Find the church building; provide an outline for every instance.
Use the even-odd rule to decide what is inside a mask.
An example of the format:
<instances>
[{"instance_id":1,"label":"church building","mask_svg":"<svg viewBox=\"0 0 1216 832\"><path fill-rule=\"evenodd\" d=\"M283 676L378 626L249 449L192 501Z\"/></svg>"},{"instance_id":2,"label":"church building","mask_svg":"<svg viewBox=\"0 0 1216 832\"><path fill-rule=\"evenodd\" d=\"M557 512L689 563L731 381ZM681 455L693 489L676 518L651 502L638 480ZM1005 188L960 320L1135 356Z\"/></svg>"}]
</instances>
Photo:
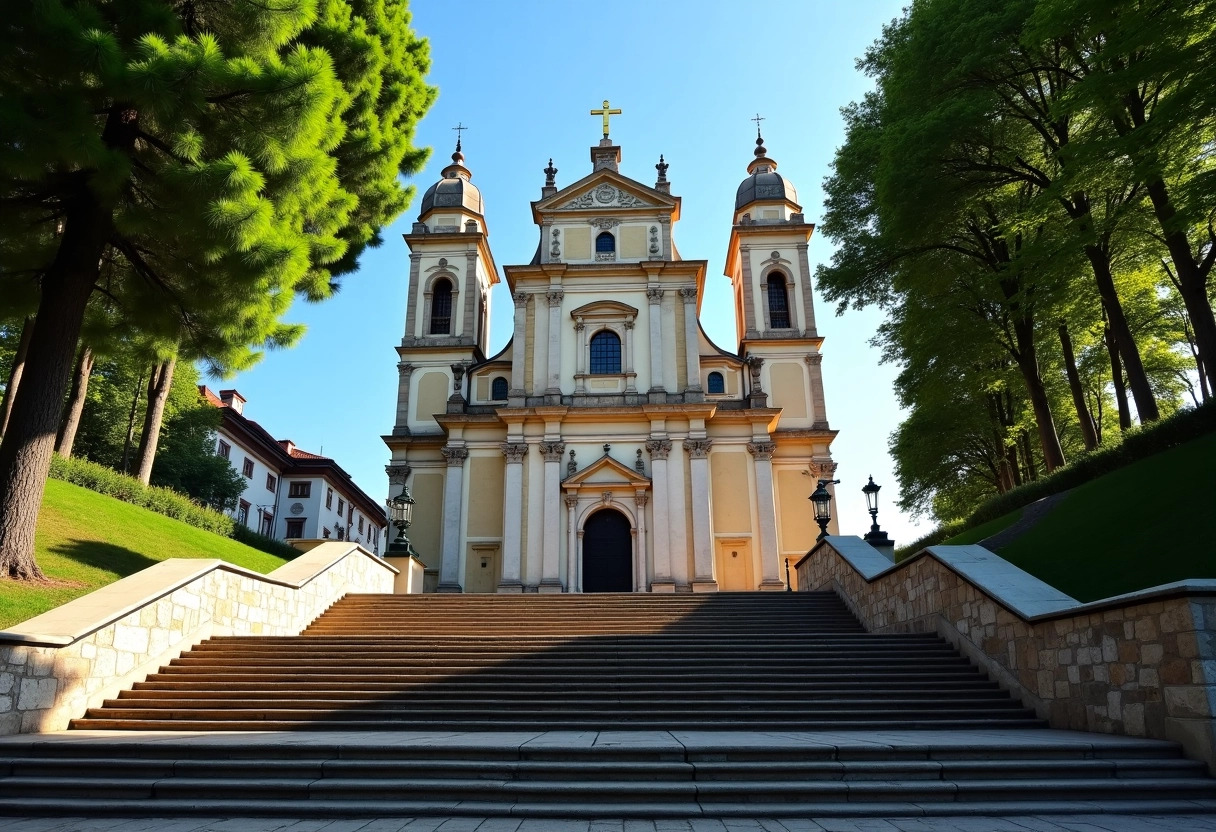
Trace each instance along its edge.
<instances>
[{"instance_id":1,"label":"church building","mask_svg":"<svg viewBox=\"0 0 1216 832\"><path fill-rule=\"evenodd\" d=\"M813 225L806 222L793 185L779 174L760 137L737 194L724 271L732 284L737 336L733 351L712 343L699 324L708 261L681 257L674 236L682 199L672 193L662 156L652 186L621 173L622 151L608 136L609 103L603 103L604 138L590 149L590 173L560 189L551 159L539 199L529 203L540 241L531 263L498 267L492 254L481 195L458 145L450 164L423 195L418 219L404 238L410 250L408 302L398 356L399 386L388 469L392 496L407 486L417 503L409 536L427 570L427 588L445 592L680 592L785 590L789 563L803 557L819 535L809 498L818 478L831 479L835 471L826 408L808 254ZM513 337L498 354L488 355L491 288L504 279L513 302Z\"/></svg>"}]
</instances>

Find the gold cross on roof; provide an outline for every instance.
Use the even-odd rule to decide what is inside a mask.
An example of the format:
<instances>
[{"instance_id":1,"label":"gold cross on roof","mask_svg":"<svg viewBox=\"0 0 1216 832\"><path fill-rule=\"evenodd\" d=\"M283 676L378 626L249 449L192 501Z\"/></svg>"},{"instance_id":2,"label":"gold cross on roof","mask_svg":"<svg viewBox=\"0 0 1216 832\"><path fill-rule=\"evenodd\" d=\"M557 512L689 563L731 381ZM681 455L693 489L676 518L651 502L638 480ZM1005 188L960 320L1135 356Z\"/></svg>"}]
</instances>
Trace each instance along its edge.
<instances>
[{"instance_id":1,"label":"gold cross on roof","mask_svg":"<svg viewBox=\"0 0 1216 832\"><path fill-rule=\"evenodd\" d=\"M623 112L619 109L610 109L609 101L605 99L600 110L591 110L590 115L601 115L603 119L603 134L604 138L608 138L609 134L609 117L612 115L618 115Z\"/></svg>"}]
</instances>

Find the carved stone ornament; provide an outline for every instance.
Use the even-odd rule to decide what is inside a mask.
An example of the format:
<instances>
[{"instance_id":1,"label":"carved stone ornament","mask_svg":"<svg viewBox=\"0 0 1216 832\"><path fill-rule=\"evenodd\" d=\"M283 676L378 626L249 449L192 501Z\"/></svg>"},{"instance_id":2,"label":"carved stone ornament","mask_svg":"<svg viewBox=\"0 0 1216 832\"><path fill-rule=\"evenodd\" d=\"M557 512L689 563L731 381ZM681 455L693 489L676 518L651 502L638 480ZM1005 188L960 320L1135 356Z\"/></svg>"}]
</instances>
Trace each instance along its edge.
<instances>
[{"instance_id":1,"label":"carved stone ornament","mask_svg":"<svg viewBox=\"0 0 1216 832\"><path fill-rule=\"evenodd\" d=\"M414 365L404 362L399 362L397 366L399 373L400 379L408 379L414 369Z\"/></svg>"},{"instance_id":2,"label":"carved stone ornament","mask_svg":"<svg viewBox=\"0 0 1216 832\"><path fill-rule=\"evenodd\" d=\"M644 475L645 471L642 449L639 448L636 452L636 456L634 466L635 471Z\"/></svg>"},{"instance_id":3,"label":"carved stone ornament","mask_svg":"<svg viewBox=\"0 0 1216 832\"><path fill-rule=\"evenodd\" d=\"M577 505L579 498L576 492L571 491L566 494L564 498L565 505L569 510L573 510Z\"/></svg>"},{"instance_id":4,"label":"carved stone ornament","mask_svg":"<svg viewBox=\"0 0 1216 832\"><path fill-rule=\"evenodd\" d=\"M565 443L561 442L540 442L539 447L546 463L551 462L561 462L565 451Z\"/></svg>"},{"instance_id":5,"label":"carved stone ornament","mask_svg":"<svg viewBox=\"0 0 1216 832\"><path fill-rule=\"evenodd\" d=\"M829 462L812 462L810 466L810 470L812 477L818 480L830 480L835 478L835 474L838 466L835 462L827 461Z\"/></svg>"},{"instance_id":6,"label":"carved stone ornament","mask_svg":"<svg viewBox=\"0 0 1216 832\"><path fill-rule=\"evenodd\" d=\"M649 493L642 491L635 492L635 503L639 508L644 507L648 504L649 498Z\"/></svg>"},{"instance_id":7,"label":"carved stone ornament","mask_svg":"<svg viewBox=\"0 0 1216 832\"><path fill-rule=\"evenodd\" d=\"M699 439L695 440L690 439L683 441L683 446L686 452L693 458L706 458L709 453L712 441L708 439Z\"/></svg>"},{"instance_id":8,"label":"carved stone ornament","mask_svg":"<svg viewBox=\"0 0 1216 832\"><path fill-rule=\"evenodd\" d=\"M468 449L463 447L456 447L446 446L440 449L447 462L447 465L453 467L459 467L463 465L464 461L469 455Z\"/></svg>"},{"instance_id":9,"label":"carved stone ornament","mask_svg":"<svg viewBox=\"0 0 1216 832\"><path fill-rule=\"evenodd\" d=\"M750 372L752 385L755 392L759 392L761 371L764 359L758 356L752 355L744 359L744 363L748 366Z\"/></svg>"},{"instance_id":10,"label":"carved stone ornament","mask_svg":"<svg viewBox=\"0 0 1216 832\"><path fill-rule=\"evenodd\" d=\"M589 220L589 224L600 229L607 230L615 227L619 225L619 220L608 218L594 218Z\"/></svg>"},{"instance_id":11,"label":"carved stone ornament","mask_svg":"<svg viewBox=\"0 0 1216 832\"><path fill-rule=\"evenodd\" d=\"M523 306L527 304L529 296L527 292L520 291L513 294L513 299L516 306Z\"/></svg>"},{"instance_id":12,"label":"carved stone ornament","mask_svg":"<svg viewBox=\"0 0 1216 832\"><path fill-rule=\"evenodd\" d=\"M525 443L516 443L504 442L500 446L504 455L505 459L508 464L518 464L522 463L528 452L529 446Z\"/></svg>"},{"instance_id":13,"label":"carved stone ornament","mask_svg":"<svg viewBox=\"0 0 1216 832\"><path fill-rule=\"evenodd\" d=\"M658 230L657 226L651 226L649 230L650 234L649 239L649 254L658 254L660 250L659 241Z\"/></svg>"},{"instance_id":14,"label":"carved stone ornament","mask_svg":"<svg viewBox=\"0 0 1216 832\"><path fill-rule=\"evenodd\" d=\"M574 327L577 332L581 332L585 330L586 326L584 319L581 317L577 317L575 320L575 327Z\"/></svg>"},{"instance_id":15,"label":"carved stone ornament","mask_svg":"<svg viewBox=\"0 0 1216 832\"><path fill-rule=\"evenodd\" d=\"M412 472L412 468L406 463L393 463L386 466L385 470L391 485L405 485L409 477Z\"/></svg>"},{"instance_id":16,"label":"carved stone ornament","mask_svg":"<svg viewBox=\"0 0 1216 832\"><path fill-rule=\"evenodd\" d=\"M623 323L623 327L627 330L632 330L635 326L635 321L633 318L629 318Z\"/></svg>"},{"instance_id":17,"label":"carved stone ornament","mask_svg":"<svg viewBox=\"0 0 1216 832\"><path fill-rule=\"evenodd\" d=\"M654 439L646 441L646 449L654 459L665 460L667 459L672 447L672 441L665 439Z\"/></svg>"},{"instance_id":18,"label":"carved stone ornament","mask_svg":"<svg viewBox=\"0 0 1216 832\"><path fill-rule=\"evenodd\" d=\"M564 297L564 293L561 289L554 291L550 291L546 294L548 305L551 307L555 307L560 306Z\"/></svg>"},{"instance_id":19,"label":"carved stone ornament","mask_svg":"<svg viewBox=\"0 0 1216 832\"><path fill-rule=\"evenodd\" d=\"M570 448L569 455L569 460L567 463L567 476L573 476L577 471L577 464L575 458L575 450Z\"/></svg>"},{"instance_id":20,"label":"carved stone ornament","mask_svg":"<svg viewBox=\"0 0 1216 832\"><path fill-rule=\"evenodd\" d=\"M560 257L561 252L560 241L560 230L555 227L552 231L552 241L551 245L550 256L555 258Z\"/></svg>"},{"instance_id":21,"label":"carved stone ornament","mask_svg":"<svg viewBox=\"0 0 1216 832\"><path fill-rule=\"evenodd\" d=\"M697 294L696 286L692 287L686 287L679 289L680 295L686 304L695 302Z\"/></svg>"},{"instance_id":22,"label":"carved stone ornament","mask_svg":"<svg viewBox=\"0 0 1216 832\"><path fill-rule=\"evenodd\" d=\"M805 360L808 365L814 366L818 366L822 364L823 356L819 353L810 353L805 356Z\"/></svg>"},{"instance_id":23,"label":"carved stone ornament","mask_svg":"<svg viewBox=\"0 0 1216 832\"><path fill-rule=\"evenodd\" d=\"M660 303L664 295L665 289L656 287L646 289L647 297L650 303L655 304Z\"/></svg>"},{"instance_id":24,"label":"carved stone ornament","mask_svg":"<svg viewBox=\"0 0 1216 832\"><path fill-rule=\"evenodd\" d=\"M607 184L603 184L598 187L592 192L596 203L607 205L612 203L616 200L618 192L617 189Z\"/></svg>"},{"instance_id":25,"label":"carved stone ornament","mask_svg":"<svg viewBox=\"0 0 1216 832\"><path fill-rule=\"evenodd\" d=\"M772 442L750 442L747 446L748 451L759 460L771 460L776 448L776 443Z\"/></svg>"},{"instance_id":26,"label":"carved stone ornament","mask_svg":"<svg viewBox=\"0 0 1216 832\"><path fill-rule=\"evenodd\" d=\"M634 207L643 206L647 204L640 199L624 192L605 182L591 191L581 195L559 206L562 209L583 209L595 207Z\"/></svg>"},{"instance_id":27,"label":"carved stone ornament","mask_svg":"<svg viewBox=\"0 0 1216 832\"><path fill-rule=\"evenodd\" d=\"M610 491L604 491L601 495L601 501L605 506L611 503L613 499L613 493Z\"/></svg>"},{"instance_id":28,"label":"carved stone ornament","mask_svg":"<svg viewBox=\"0 0 1216 832\"><path fill-rule=\"evenodd\" d=\"M593 195L589 192L582 195L562 205L561 208L568 209L577 209L594 207L595 203Z\"/></svg>"},{"instance_id":29,"label":"carved stone ornament","mask_svg":"<svg viewBox=\"0 0 1216 832\"><path fill-rule=\"evenodd\" d=\"M467 367L466 363L461 362L450 365L453 375L453 394L460 394L462 388L463 380Z\"/></svg>"}]
</instances>

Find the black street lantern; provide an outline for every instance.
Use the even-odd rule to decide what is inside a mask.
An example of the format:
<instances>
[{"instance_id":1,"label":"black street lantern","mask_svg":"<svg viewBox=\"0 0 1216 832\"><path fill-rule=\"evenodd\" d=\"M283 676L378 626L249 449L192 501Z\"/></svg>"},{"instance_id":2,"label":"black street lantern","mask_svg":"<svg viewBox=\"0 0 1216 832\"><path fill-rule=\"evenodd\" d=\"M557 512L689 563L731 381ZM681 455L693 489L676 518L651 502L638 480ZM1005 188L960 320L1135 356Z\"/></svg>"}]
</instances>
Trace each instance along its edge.
<instances>
[{"instance_id":1,"label":"black street lantern","mask_svg":"<svg viewBox=\"0 0 1216 832\"><path fill-rule=\"evenodd\" d=\"M388 548L394 551L401 550L408 554L410 543L406 535L406 530L410 527L415 500L410 495L406 486L401 494L386 501L389 511L389 520L398 528L398 535L390 544Z\"/></svg>"},{"instance_id":2,"label":"black street lantern","mask_svg":"<svg viewBox=\"0 0 1216 832\"><path fill-rule=\"evenodd\" d=\"M808 499L813 503L815 520L821 530L817 540L823 539L827 534L827 527L831 518L831 495L827 490L826 486L832 484L838 484L840 480L831 480L819 479L817 489Z\"/></svg>"},{"instance_id":3,"label":"black street lantern","mask_svg":"<svg viewBox=\"0 0 1216 832\"><path fill-rule=\"evenodd\" d=\"M862 489L866 499L868 511L871 516L872 524L870 529L863 539L873 546L890 548L895 545L890 541L886 532L881 531L877 523L878 496L881 486L876 485L870 475L869 482Z\"/></svg>"}]
</instances>

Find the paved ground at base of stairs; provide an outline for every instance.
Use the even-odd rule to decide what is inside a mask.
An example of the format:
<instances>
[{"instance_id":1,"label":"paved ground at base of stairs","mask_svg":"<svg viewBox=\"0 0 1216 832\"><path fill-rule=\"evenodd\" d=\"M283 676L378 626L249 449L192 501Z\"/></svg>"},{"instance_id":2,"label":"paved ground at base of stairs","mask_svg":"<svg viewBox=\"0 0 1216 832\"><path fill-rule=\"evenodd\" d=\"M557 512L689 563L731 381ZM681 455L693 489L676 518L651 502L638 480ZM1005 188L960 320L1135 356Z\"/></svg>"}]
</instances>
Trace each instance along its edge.
<instances>
[{"instance_id":1,"label":"paved ground at base of stairs","mask_svg":"<svg viewBox=\"0 0 1216 832\"><path fill-rule=\"evenodd\" d=\"M1193 832L1216 832L1216 814L1196 815L1127 816L1095 815L871 819L828 818L799 820L743 819L718 820L706 819L646 821L642 820L589 820L480 818L470 817L448 818L437 817L392 819L306 820L262 818L197 819L153 818L41 818L0 820L4 832Z\"/></svg>"}]
</instances>

